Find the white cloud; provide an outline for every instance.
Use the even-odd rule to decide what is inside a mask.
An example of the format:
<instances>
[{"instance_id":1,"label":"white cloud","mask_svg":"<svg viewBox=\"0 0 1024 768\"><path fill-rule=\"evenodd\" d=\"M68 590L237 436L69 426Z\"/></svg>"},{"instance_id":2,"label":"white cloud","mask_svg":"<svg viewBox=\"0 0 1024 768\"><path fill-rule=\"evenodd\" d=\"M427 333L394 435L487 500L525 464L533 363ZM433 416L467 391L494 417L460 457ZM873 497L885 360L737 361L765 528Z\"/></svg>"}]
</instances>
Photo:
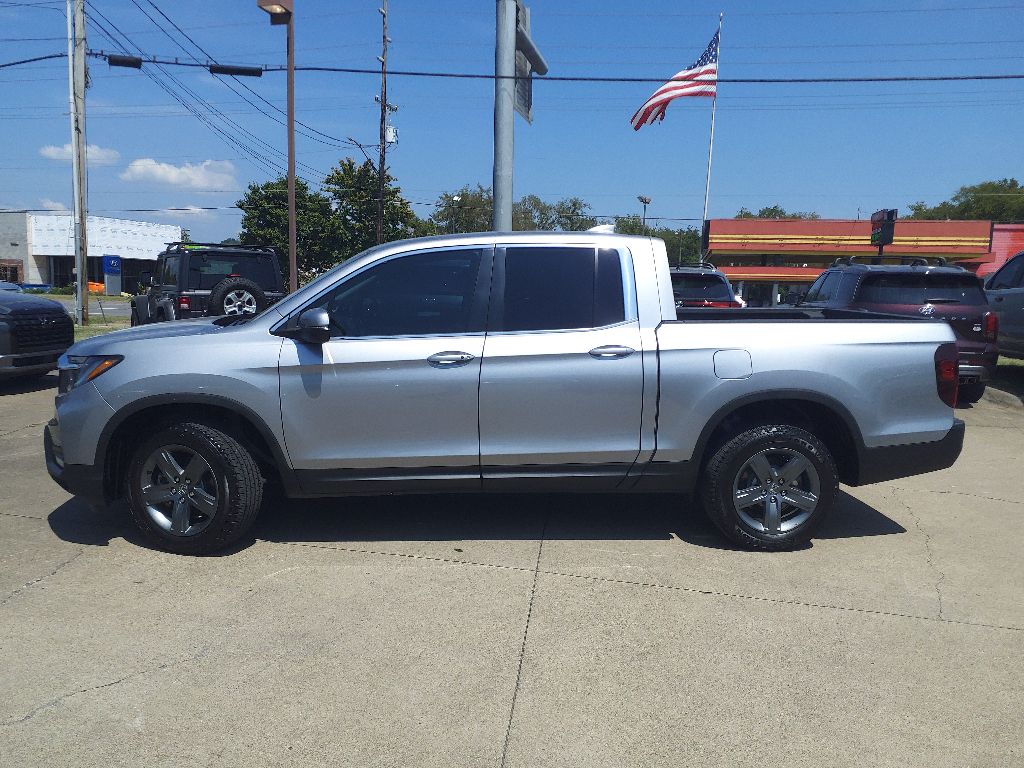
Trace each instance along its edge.
<instances>
[{"instance_id":1,"label":"white cloud","mask_svg":"<svg viewBox=\"0 0 1024 768\"><path fill-rule=\"evenodd\" d=\"M150 158L140 158L132 161L120 175L121 179L127 181L154 181L180 187L199 190L227 190L234 191L239 188L235 175L235 166L229 161L206 160L198 164L186 163L180 166L158 162Z\"/></svg>"},{"instance_id":2,"label":"white cloud","mask_svg":"<svg viewBox=\"0 0 1024 768\"><path fill-rule=\"evenodd\" d=\"M113 149L103 148L95 144L87 146L87 156L90 165L115 165L120 159L120 153ZM45 158L53 160L68 162L72 160L72 145L68 143L61 147L54 145L46 145L40 148L39 154Z\"/></svg>"},{"instance_id":3,"label":"white cloud","mask_svg":"<svg viewBox=\"0 0 1024 768\"><path fill-rule=\"evenodd\" d=\"M68 211L69 210L65 204L61 202L52 200L48 198L43 198L39 201L42 208L49 211L60 212Z\"/></svg>"}]
</instances>

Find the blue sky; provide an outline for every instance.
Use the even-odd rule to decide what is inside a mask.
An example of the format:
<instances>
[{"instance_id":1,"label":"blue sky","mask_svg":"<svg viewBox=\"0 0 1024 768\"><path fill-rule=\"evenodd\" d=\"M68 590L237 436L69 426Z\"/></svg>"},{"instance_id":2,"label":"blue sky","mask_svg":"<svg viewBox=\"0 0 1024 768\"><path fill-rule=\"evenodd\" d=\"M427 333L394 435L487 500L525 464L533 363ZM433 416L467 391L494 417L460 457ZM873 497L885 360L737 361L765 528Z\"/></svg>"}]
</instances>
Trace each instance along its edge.
<instances>
[{"instance_id":1,"label":"blue sky","mask_svg":"<svg viewBox=\"0 0 1024 768\"><path fill-rule=\"evenodd\" d=\"M720 85L710 210L712 218L773 204L842 219L920 200L946 200L961 184L1024 174L1024 80L996 82ZM887 3L763 2L536 0L531 4L533 35L554 74L668 78L700 56L724 11L720 77L825 77L1023 73L1024 69L1024 4L995 0L891 0ZM634 133L628 120L656 84L545 83L537 80L532 127L516 117L515 196L534 192L547 200L579 195L600 215L639 213L638 193L652 197L649 216L681 220L701 217L711 100L687 98L672 103L665 122ZM230 208L247 184L271 178L266 165L225 142L141 73L90 60L92 86L88 92L88 143L97 147L88 180L91 213L183 224L198 239L218 239L237 233L240 213ZM424 217L441 192L491 180L492 82L393 77L388 80L400 140L388 160L407 198ZM53 208L71 203L70 165L62 155L69 138L66 60L55 60L0 70L0 207ZM493 73L494 6L491 2L390 0L391 69ZM221 63L283 64L284 35L251 0L154 0L155 4ZM296 0L297 64L374 68L380 45L380 17L374 0ZM298 73L297 118L327 135L376 144L378 75ZM63 51L66 26L62 0L0 1L0 62ZM171 69L181 83L237 124L198 109L233 134L284 151L285 129L203 70ZM137 1L171 33L163 33L129 0L96 0L90 4L147 54L184 57L189 44L144 0ZM340 157L360 154L299 136L300 175L316 182ZM283 110L285 103L285 75L272 72L244 83ZM126 208L226 207L187 215L171 212L125 213ZM96 27L89 28L89 48L116 50Z\"/></svg>"}]
</instances>

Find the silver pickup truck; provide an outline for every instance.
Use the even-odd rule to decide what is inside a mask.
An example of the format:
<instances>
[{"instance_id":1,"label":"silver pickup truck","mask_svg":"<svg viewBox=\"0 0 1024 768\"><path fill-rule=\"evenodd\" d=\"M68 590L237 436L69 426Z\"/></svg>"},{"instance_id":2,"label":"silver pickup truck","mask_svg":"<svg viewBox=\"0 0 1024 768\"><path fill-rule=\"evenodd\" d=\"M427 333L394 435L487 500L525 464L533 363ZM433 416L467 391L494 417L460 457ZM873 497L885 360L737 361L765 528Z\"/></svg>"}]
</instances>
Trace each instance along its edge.
<instances>
[{"instance_id":1,"label":"silver pickup truck","mask_svg":"<svg viewBox=\"0 0 1024 768\"><path fill-rule=\"evenodd\" d=\"M56 412L43 435L48 471L65 489L99 503L126 496L135 521L159 546L181 553L217 551L244 534L260 511L264 482L275 482L291 497L448 492L693 492L724 535L745 546L777 550L805 542L833 504L839 482L858 485L947 468L961 452L965 425L953 416L958 376L954 333L944 324L840 310L676 309L664 244L657 239L586 233L487 233L398 242L376 247L346 262L255 317L202 319L130 329L78 342L61 360Z\"/></svg>"}]
</instances>

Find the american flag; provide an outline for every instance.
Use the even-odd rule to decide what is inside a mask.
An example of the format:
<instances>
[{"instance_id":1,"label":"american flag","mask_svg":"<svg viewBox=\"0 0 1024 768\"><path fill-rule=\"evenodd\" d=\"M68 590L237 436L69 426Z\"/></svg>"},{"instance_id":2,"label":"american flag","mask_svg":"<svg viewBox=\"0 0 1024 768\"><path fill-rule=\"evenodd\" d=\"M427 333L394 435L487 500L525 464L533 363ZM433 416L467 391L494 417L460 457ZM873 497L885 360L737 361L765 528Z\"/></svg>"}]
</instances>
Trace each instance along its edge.
<instances>
[{"instance_id":1,"label":"american flag","mask_svg":"<svg viewBox=\"0 0 1024 768\"><path fill-rule=\"evenodd\" d=\"M642 127L664 119L669 101L686 96L716 96L716 91L718 58L719 54L719 32L716 32L708 46L700 58L687 69L678 73L651 96L631 118L631 123L635 131Z\"/></svg>"}]
</instances>

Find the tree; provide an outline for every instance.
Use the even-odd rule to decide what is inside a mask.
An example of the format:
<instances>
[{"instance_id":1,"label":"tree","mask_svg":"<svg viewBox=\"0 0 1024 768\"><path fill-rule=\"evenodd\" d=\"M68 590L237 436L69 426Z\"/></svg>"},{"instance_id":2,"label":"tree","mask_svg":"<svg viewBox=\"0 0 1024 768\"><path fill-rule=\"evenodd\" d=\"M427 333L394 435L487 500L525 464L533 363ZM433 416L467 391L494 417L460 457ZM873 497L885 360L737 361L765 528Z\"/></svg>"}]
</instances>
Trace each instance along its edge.
<instances>
[{"instance_id":1,"label":"tree","mask_svg":"<svg viewBox=\"0 0 1024 768\"><path fill-rule=\"evenodd\" d=\"M692 265L700 262L700 246L701 240L700 231L693 227L678 229L660 226L644 225L643 219L637 215L615 217L615 231L620 234L627 234L646 235L658 238L664 241L666 245L666 252L670 263L674 265Z\"/></svg>"},{"instance_id":2,"label":"tree","mask_svg":"<svg viewBox=\"0 0 1024 768\"><path fill-rule=\"evenodd\" d=\"M584 231L596 225L597 220L588 214L591 205L576 197L565 198L553 204L545 202L535 195L526 195L513 204L513 231Z\"/></svg>"},{"instance_id":3,"label":"tree","mask_svg":"<svg viewBox=\"0 0 1024 768\"><path fill-rule=\"evenodd\" d=\"M343 246L342 233L328 197L320 192L312 192L304 180L296 179L297 262L301 284L342 260ZM260 184L250 184L243 198L235 204L243 211L239 240L245 245L269 245L274 247L278 255L283 275L288 275L289 261L287 179L282 176L275 180Z\"/></svg>"},{"instance_id":4,"label":"tree","mask_svg":"<svg viewBox=\"0 0 1024 768\"><path fill-rule=\"evenodd\" d=\"M438 233L456 233L481 232L490 230L492 222L493 200L490 188L486 188L478 184L475 189L465 186L458 190L441 194L435 206L435 210L430 219Z\"/></svg>"},{"instance_id":5,"label":"tree","mask_svg":"<svg viewBox=\"0 0 1024 768\"><path fill-rule=\"evenodd\" d=\"M323 191L332 201L341 236L341 257L346 259L376 244L377 240L377 203L379 192L379 178L377 169L369 159L358 166L352 158L345 158L325 177ZM394 178L385 171L383 231L383 241L388 242L413 236L417 231L418 219L412 210L409 202L402 197L400 188L394 184Z\"/></svg>"},{"instance_id":6,"label":"tree","mask_svg":"<svg viewBox=\"0 0 1024 768\"><path fill-rule=\"evenodd\" d=\"M763 207L755 214L745 207L741 207L734 218L741 219L748 219L752 218L767 219L821 219L820 215L815 212L802 212L798 211L788 212L780 206L776 204L769 206Z\"/></svg>"},{"instance_id":7,"label":"tree","mask_svg":"<svg viewBox=\"0 0 1024 768\"><path fill-rule=\"evenodd\" d=\"M228 237L219 242L222 245L242 245L241 241L235 237Z\"/></svg>"},{"instance_id":8,"label":"tree","mask_svg":"<svg viewBox=\"0 0 1024 768\"><path fill-rule=\"evenodd\" d=\"M1024 189L1015 178L987 181L974 185L962 186L950 199L935 206L927 206L923 201L910 204L911 215L907 218L916 219L979 219L1000 222L1024 221Z\"/></svg>"}]
</instances>

